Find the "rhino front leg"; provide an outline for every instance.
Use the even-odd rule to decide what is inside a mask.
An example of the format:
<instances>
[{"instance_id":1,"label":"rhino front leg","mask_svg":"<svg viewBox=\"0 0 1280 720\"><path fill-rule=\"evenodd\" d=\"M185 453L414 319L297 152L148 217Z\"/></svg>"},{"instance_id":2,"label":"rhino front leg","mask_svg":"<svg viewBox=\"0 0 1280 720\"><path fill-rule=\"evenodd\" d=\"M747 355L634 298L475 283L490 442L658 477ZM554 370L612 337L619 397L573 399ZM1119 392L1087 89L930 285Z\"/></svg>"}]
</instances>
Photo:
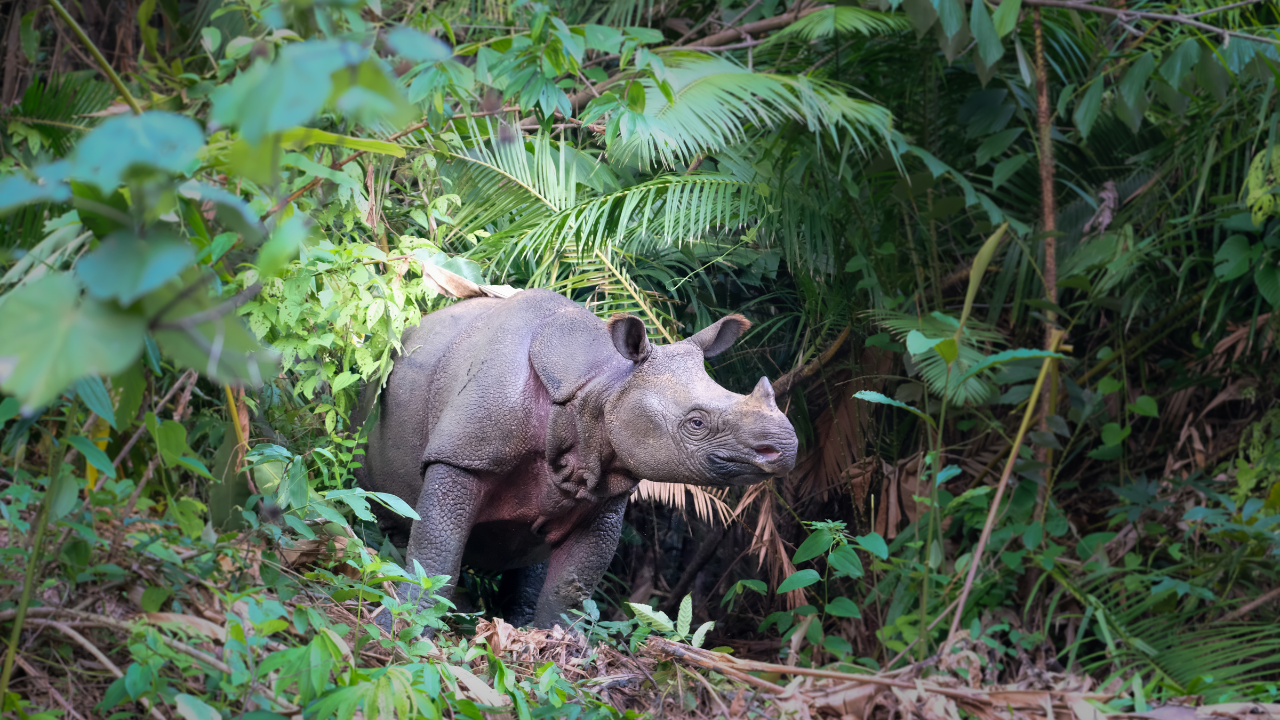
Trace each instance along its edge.
<instances>
[{"instance_id":1,"label":"rhino front leg","mask_svg":"<svg viewBox=\"0 0 1280 720\"><path fill-rule=\"evenodd\" d=\"M608 501L592 521L569 536L552 552L533 623L537 627L548 628L561 621L560 616L589 598L614 556L620 539L624 512L629 496L623 495Z\"/></svg>"},{"instance_id":2,"label":"rhino front leg","mask_svg":"<svg viewBox=\"0 0 1280 720\"><path fill-rule=\"evenodd\" d=\"M430 593L447 599L451 597L455 586L459 579L464 549L482 501L482 484L469 472L445 464L432 464L425 471L423 485L415 509L420 519L413 522L407 547L406 568L412 572L414 560L420 563L427 576L447 575L451 578L449 584ZM422 609L432 605L433 601L415 585L402 582L399 593L407 600L415 601L417 608Z\"/></svg>"},{"instance_id":3,"label":"rhino front leg","mask_svg":"<svg viewBox=\"0 0 1280 720\"><path fill-rule=\"evenodd\" d=\"M549 561L545 561L535 565L504 571L499 591L500 612L505 621L520 628L529 625L535 616L538 600L545 582Z\"/></svg>"}]
</instances>

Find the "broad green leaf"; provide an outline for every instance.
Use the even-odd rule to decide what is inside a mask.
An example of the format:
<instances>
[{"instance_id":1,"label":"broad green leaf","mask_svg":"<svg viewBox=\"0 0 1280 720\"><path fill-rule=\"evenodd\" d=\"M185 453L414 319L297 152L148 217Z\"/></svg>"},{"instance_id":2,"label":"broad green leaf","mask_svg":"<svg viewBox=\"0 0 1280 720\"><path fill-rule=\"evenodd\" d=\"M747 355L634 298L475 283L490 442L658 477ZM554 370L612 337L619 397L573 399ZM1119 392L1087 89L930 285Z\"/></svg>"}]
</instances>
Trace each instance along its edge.
<instances>
[{"instance_id":1,"label":"broad green leaf","mask_svg":"<svg viewBox=\"0 0 1280 720\"><path fill-rule=\"evenodd\" d=\"M211 54L216 53L222 44L222 33L217 27L206 27L201 30L201 46Z\"/></svg>"},{"instance_id":2,"label":"broad green leaf","mask_svg":"<svg viewBox=\"0 0 1280 720\"><path fill-rule=\"evenodd\" d=\"M993 14L993 23L999 37L1003 38L1016 29L1022 2L1021 0L1002 0Z\"/></svg>"},{"instance_id":3,"label":"broad green leaf","mask_svg":"<svg viewBox=\"0 0 1280 720\"><path fill-rule=\"evenodd\" d=\"M1179 87L1187 74L1193 71L1200 58L1201 53L1200 40L1195 38L1188 38L1181 43L1167 58L1158 71L1170 86Z\"/></svg>"},{"instance_id":4,"label":"broad green leaf","mask_svg":"<svg viewBox=\"0 0 1280 720\"><path fill-rule=\"evenodd\" d=\"M846 656L852 653L853 647L849 641L838 635L828 635L822 639L822 646L824 650L837 656Z\"/></svg>"},{"instance_id":5,"label":"broad green leaf","mask_svg":"<svg viewBox=\"0 0 1280 720\"><path fill-rule=\"evenodd\" d=\"M25 408L32 409L48 404L77 379L89 375L112 376L124 371L142 353L145 319L121 312L90 298L81 299L76 283L66 273L52 273L0 297L0 389L17 397Z\"/></svg>"},{"instance_id":6,"label":"broad green leaf","mask_svg":"<svg viewBox=\"0 0 1280 720\"><path fill-rule=\"evenodd\" d=\"M70 162L60 161L37 168L38 172L29 172L20 168L0 179L0 214L31 203L44 201L53 202L63 202L71 198L71 189L66 180L71 170Z\"/></svg>"},{"instance_id":7,"label":"broad green leaf","mask_svg":"<svg viewBox=\"0 0 1280 720\"><path fill-rule=\"evenodd\" d=\"M1254 280L1261 295L1272 309L1280 307L1280 265L1273 260L1263 260L1257 265L1254 276Z\"/></svg>"},{"instance_id":8,"label":"broad green leaf","mask_svg":"<svg viewBox=\"0 0 1280 720\"><path fill-rule=\"evenodd\" d=\"M76 395L83 400L88 408L107 422L113 429L117 429L116 410L101 378L96 376L87 376L76 381Z\"/></svg>"},{"instance_id":9,"label":"broad green leaf","mask_svg":"<svg viewBox=\"0 0 1280 720\"><path fill-rule=\"evenodd\" d=\"M301 508L307 505L308 491L308 484L305 463L299 459L295 459L291 464L276 490L276 504L285 509L295 508Z\"/></svg>"},{"instance_id":10,"label":"broad green leaf","mask_svg":"<svg viewBox=\"0 0 1280 720\"><path fill-rule=\"evenodd\" d=\"M1038 358L1054 358L1065 359L1062 354L1045 350L1020 348L1003 351L987 357L982 361L970 368L968 372L963 376L962 380L975 376L984 371L1015 360Z\"/></svg>"},{"instance_id":11,"label":"broad green leaf","mask_svg":"<svg viewBox=\"0 0 1280 720\"><path fill-rule=\"evenodd\" d=\"M212 480L214 479L207 467L198 459L193 457L184 455L176 459L174 464L179 467L182 467L201 476Z\"/></svg>"},{"instance_id":12,"label":"broad green leaf","mask_svg":"<svg viewBox=\"0 0 1280 720\"><path fill-rule=\"evenodd\" d=\"M883 560L888 560L888 547L884 539L877 533L871 533L869 534L855 538L855 542L865 550Z\"/></svg>"},{"instance_id":13,"label":"broad green leaf","mask_svg":"<svg viewBox=\"0 0 1280 720\"><path fill-rule=\"evenodd\" d=\"M864 574L864 569L855 549L849 545L842 544L828 555L828 563L836 572L836 577L845 577L858 578Z\"/></svg>"},{"instance_id":14,"label":"broad green leaf","mask_svg":"<svg viewBox=\"0 0 1280 720\"><path fill-rule=\"evenodd\" d=\"M186 455L194 454L187 445L187 432L185 426L175 420L159 420L153 413L148 412L145 419L146 425L154 440L160 453L164 466L171 467L177 464L180 458Z\"/></svg>"},{"instance_id":15,"label":"broad green leaf","mask_svg":"<svg viewBox=\"0 0 1280 720\"><path fill-rule=\"evenodd\" d=\"M16 398L6 397L0 403L0 426L17 415L20 411L20 403Z\"/></svg>"},{"instance_id":16,"label":"broad green leaf","mask_svg":"<svg viewBox=\"0 0 1280 720\"><path fill-rule=\"evenodd\" d=\"M1127 406L1133 412L1137 414L1149 417L1158 417L1158 407L1156 401L1151 397L1147 395L1141 395L1132 403Z\"/></svg>"},{"instance_id":17,"label":"broad green leaf","mask_svg":"<svg viewBox=\"0 0 1280 720\"><path fill-rule=\"evenodd\" d=\"M962 28L964 21L964 9L962 0L931 0L941 22L941 28L944 34L948 38L954 37Z\"/></svg>"},{"instance_id":18,"label":"broad green leaf","mask_svg":"<svg viewBox=\"0 0 1280 720\"><path fill-rule=\"evenodd\" d=\"M645 625L661 632L669 633L674 631L675 627L668 616L661 611L655 610L648 605L628 602L627 604L633 611L637 619Z\"/></svg>"},{"instance_id":19,"label":"broad green leaf","mask_svg":"<svg viewBox=\"0 0 1280 720\"><path fill-rule=\"evenodd\" d=\"M776 592L780 594L809 586L819 581L821 577L818 572L812 569L803 569L794 573L784 580L778 587Z\"/></svg>"},{"instance_id":20,"label":"broad green leaf","mask_svg":"<svg viewBox=\"0 0 1280 720\"><path fill-rule=\"evenodd\" d=\"M137 115L123 115L108 119L87 135L77 146L72 159L72 177L98 187L104 193L111 193L123 182L141 172L154 171L175 174L187 170L204 144L203 132L198 124L190 118L172 113L153 111Z\"/></svg>"},{"instance_id":21,"label":"broad green leaf","mask_svg":"<svg viewBox=\"0 0 1280 720\"><path fill-rule=\"evenodd\" d=\"M51 518L55 522L63 518L79 505L79 484L69 473L70 467L64 467L61 482L57 483L55 488L51 488L52 497L50 510Z\"/></svg>"},{"instance_id":22,"label":"broad green leaf","mask_svg":"<svg viewBox=\"0 0 1280 720\"><path fill-rule=\"evenodd\" d=\"M1113 422L1104 424L1101 433L1101 439L1106 446L1116 446L1123 442L1131 434L1132 428L1128 427L1121 428L1119 424Z\"/></svg>"},{"instance_id":23,"label":"broad green leaf","mask_svg":"<svg viewBox=\"0 0 1280 720\"><path fill-rule=\"evenodd\" d=\"M416 62L434 62L449 59L453 54L452 49L444 42L413 28L403 25L398 25L387 33L387 42L398 55L406 59Z\"/></svg>"},{"instance_id":24,"label":"broad green leaf","mask_svg":"<svg viewBox=\"0 0 1280 720\"><path fill-rule=\"evenodd\" d=\"M1102 395L1109 395L1121 389L1123 385L1120 381L1111 376L1107 376L1100 380L1098 386L1098 392Z\"/></svg>"},{"instance_id":25,"label":"broad green leaf","mask_svg":"<svg viewBox=\"0 0 1280 720\"><path fill-rule=\"evenodd\" d=\"M686 595L682 600L678 612L676 624L676 632L678 637L682 638L688 634L692 620L692 595Z\"/></svg>"},{"instance_id":26,"label":"broad green leaf","mask_svg":"<svg viewBox=\"0 0 1280 720\"><path fill-rule=\"evenodd\" d=\"M859 399L870 402L889 405L906 410L925 420L931 426L936 426L935 421L931 417L912 407L893 399L889 398L881 393L873 391L864 391L856 392L853 397Z\"/></svg>"},{"instance_id":27,"label":"broad green leaf","mask_svg":"<svg viewBox=\"0 0 1280 720\"><path fill-rule=\"evenodd\" d=\"M1250 266L1252 250L1251 245L1245 237L1240 235L1232 235L1227 238L1216 252L1214 257L1215 265L1214 272L1218 279L1225 282L1233 280L1245 274Z\"/></svg>"},{"instance_id":28,"label":"broad green leaf","mask_svg":"<svg viewBox=\"0 0 1280 720\"><path fill-rule=\"evenodd\" d=\"M836 617L857 618L861 617L860 610L853 601L846 597L841 596L835 598L826 605L825 612Z\"/></svg>"},{"instance_id":29,"label":"broad green leaf","mask_svg":"<svg viewBox=\"0 0 1280 720\"><path fill-rule=\"evenodd\" d=\"M69 439L69 443L84 456L87 462L106 476L112 478L116 476L114 467L110 459L102 449L97 447L90 439L80 436L74 436Z\"/></svg>"},{"instance_id":30,"label":"broad green leaf","mask_svg":"<svg viewBox=\"0 0 1280 720\"><path fill-rule=\"evenodd\" d=\"M404 157L406 153L405 148L395 143L380 140L342 135L305 127L296 127L280 133L280 141L285 147L303 148L316 144L332 145L379 154L389 155L395 157Z\"/></svg>"},{"instance_id":31,"label":"broad green leaf","mask_svg":"<svg viewBox=\"0 0 1280 720\"><path fill-rule=\"evenodd\" d=\"M946 338L934 346L934 349L949 367L959 357L959 346L956 338Z\"/></svg>"},{"instance_id":32,"label":"broad green leaf","mask_svg":"<svg viewBox=\"0 0 1280 720\"><path fill-rule=\"evenodd\" d=\"M1074 122L1082 137L1087 138L1096 120L1100 110L1104 87L1104 76L1098 75L1091 83L1078 103L1073 115Z\"/></svg>"},{"instance_id":33,"label":"broad green leaf","mask_svg":"<svg viewBox=\"0 0 1280 720\"><path fill-rule=\"evenodd\" d=\"M1120 96L1129 107L1137 107L1143 99L1148 81L1155 67L1155 56L1149 52L1139 57L1130 67L1119 85Z\"/></svg>"},{"instance_id":34,"label":"broad green leaf","mask_svg":"<svg viewBox=\"0 0 1280 720\"><path fill-rule=\"evenodd\" d=\"M792 558L792 562L798 564L823 554L829 550L834 539L829 531L823 527L812 533L799 547Z\"/></svg>"},{"instance_id":35,"label":"broad green leaf","mask_svg":"<svg viewBox=\"0 0 1280 720\"><path fill-rule=\"evenodd\" d=\"M410 506L397 496L388 493L374 492L370 492L368 495L377 499L390 509L403 517L410 518L414 520L421 520L419 514Z\"/></svg>"},{"instance_id":36,"label":"broad green leaf","mask_svg":"<svg viewBox=\"0 0 1280 720\"><path fill-rule=\"evenodd\" d=\"M961 472L961 468L955 465L946 465L938 474L935 484L939 486L959 475Z\"/></svg>"},{"instance_id":37,"label":"broad green leaf","mask_svg":"<svg viewBox=\"0 0 1280 720\"><path fill-rule=\"evenodd\" d=\"M998 132L986 138L975 155L977 165L984 165L994 158L1003 154L1008 148L1025 130L1020 127L1015 127Z\"/></svg>"},{"instance_id":38,"label":"broad green leaf","mask_svg":"<svg viewBox=\"0 0 1280 720\"><path fill-rule=\"evenodd\" d=\"M1022 540L1025 547L1031 550L1034 550L1039 547L1043 539L1043 524L1039 521L1035 521L1025 530L1022 536Z\"/></svg>"},{"instance_id":39,"label":"broad green leaf","mask_svg":"<svg viewBox=\"0 0 1280 720\"><path fill-rule=\"evenodd\" d=\"M704 642L706 634L715 626L715 621L707 621L700 626L695 632L690 640L690 644L696 648L700 648Z\"/></svg>"},{"instance_id":40,"label":"broad green leaf","mask_svg":"<svg viewBox=\"0 0 1280 720\"><path fill-rule=\"evenodd\" d=\"M982 61L988 66L994 65L1004 54L1003 45L998 32L993 22L984 0L974 0L971 9L969 27L977 43L978 52Z\"/></svg>"},{"instance_id":41,"label":"broad green leaf","mask_svg":"<svg viewBox=\"0 0 1280 720\"><path fill-rule=\"evenodd\" d=\"M76 274L85 285L90 295L99 299L116 299L123 305L130 305L144 295L157 289L177 275L194 261L194 252L189 242L160 232L141 239L130 230L121 230L106 238L98 248L81 259L76 265Z\"/></svg>"},{"instance_id":42,"label":"broad green leaf","mask_svg":"<svg viewBox=\"0 0 1280 720\"><path fill-rule=\"evenodd\" d=\"M164 603L172 594L171 590L164 587L149 585L143 593L141 598L140 605L144 612L153 613L160 611Z\"/></svg>"},{"instance_id":43,"label":"broad green leaf","mask_svg":"<svg viewBox=\"0 0 1280 720\"><path fill-rule=\"evenodd\" d=\"M1024 153L1020 153L1003 160L997 165L992 175L992 190L998 189L1002 185L1029 160L1029 156Z\"/></svg>"},{"instance_id":44,"label":"broad green leaf","mask_svg":"<svg viewBox=\"0 0 1280 720\"><path fill-rule=\"evenodd\" d=\"M931 349L939 343L945 338L929 338L917 330L913 330L908 333L906 340L907 351L914 356L921 355Z\"/></svg>"},{"instance_id":45,"label":"broad green leaf","mask_svg":"<svg viewBox=\"0 0 1280 720\"><path fill-rule=\"evenodd\" d=\"M270 239L260 248L256 264L260 277L265 278L276 276L290 262L297 257L310 231L311 222L305 215L298 213L278 225L272 233Z\"/></svg>"},{"instance_id":46,"label":"broad green leaf","mask_svg":"<svg viewBox=\"0 0 1280 720\"><path fill-rule=\"evenodd\" d=\"M299 518L292 514L284 514L284 521L296 532L305 539L314 539L316 536L315 532L304 522Z\"/></svg>"},{"instance_id":47,"label":"broad green leaf","mask_svg":"<svg viewBox=\"0 0 1280 720\"><path fill-rule=\"evenodd\" d=\"M634 112L643 114L646 103L646 97L643 85L637 81L632 81L628 87L626 93L626 101L628 108Z\"/></svg>"}]
</instances>

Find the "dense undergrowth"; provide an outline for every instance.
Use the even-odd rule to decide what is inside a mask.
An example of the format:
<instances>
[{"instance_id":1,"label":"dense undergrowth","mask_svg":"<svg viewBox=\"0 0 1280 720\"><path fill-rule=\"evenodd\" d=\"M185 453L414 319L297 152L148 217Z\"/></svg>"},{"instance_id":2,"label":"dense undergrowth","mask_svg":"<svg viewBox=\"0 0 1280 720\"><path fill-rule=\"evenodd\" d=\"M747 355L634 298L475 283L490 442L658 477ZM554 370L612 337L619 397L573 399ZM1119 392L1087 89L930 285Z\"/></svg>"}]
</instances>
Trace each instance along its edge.
<instances>
[{"instance_id":1,"label":"dense undergrowth","mask_svg":"<svg viewBox=\"0 0 1280 720\"><path fill-rule=\"evenodd\" d=\"M1280 408L1277 403L1280 207L1276 204L1277 18L1271 4L986 2L651 2L146 0L141 2L10 2L2 12L0 108L0 627L6 639L0 711L15 717L397 717L852 716L995 717L1138 712L1163 703L1275 702L1279 678ZM754 329L710 370L723 385L744 392L767 374L802 440L802 459L790 475L751 488L716 492L643 482L628 510L622 545L595 597L555 634L517 632L489 614L499 578L467 570L457 607L401 608L391 582L407 578L430 588L373 523L373 505L413 516L397 498L356 489L362 388L385 380L405 326L459 298L528 288L553 288L601 314L636 313L659 343L679 340L729 311L747 314ZM1037 710L1016 705L1011 689L1049 693ZM392 638L370 621L385 611L401 620Z\"/></svg>"}]
</instances>

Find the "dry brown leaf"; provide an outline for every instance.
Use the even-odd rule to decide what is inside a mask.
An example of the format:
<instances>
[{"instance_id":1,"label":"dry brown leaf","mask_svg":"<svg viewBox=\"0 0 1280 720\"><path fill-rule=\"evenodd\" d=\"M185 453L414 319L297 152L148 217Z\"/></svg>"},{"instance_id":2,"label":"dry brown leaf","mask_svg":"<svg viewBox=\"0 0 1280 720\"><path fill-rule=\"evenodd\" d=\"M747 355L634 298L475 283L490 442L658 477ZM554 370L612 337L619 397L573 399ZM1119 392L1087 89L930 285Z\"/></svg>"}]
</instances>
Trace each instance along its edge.
<instances>
[{"instance_id":1,"label":"dry brown leaf","mask_svg":"<svg viewBox=\"0 0 1280 720\"><path fill-rule=\"evenodd\" d=\"M156 624L175 624L180 625L191 632L221 642L226 642L226 632L225 628L206 619L186 614L163 612L144 613L148 622Z\"/></svg>"}]
</instances>

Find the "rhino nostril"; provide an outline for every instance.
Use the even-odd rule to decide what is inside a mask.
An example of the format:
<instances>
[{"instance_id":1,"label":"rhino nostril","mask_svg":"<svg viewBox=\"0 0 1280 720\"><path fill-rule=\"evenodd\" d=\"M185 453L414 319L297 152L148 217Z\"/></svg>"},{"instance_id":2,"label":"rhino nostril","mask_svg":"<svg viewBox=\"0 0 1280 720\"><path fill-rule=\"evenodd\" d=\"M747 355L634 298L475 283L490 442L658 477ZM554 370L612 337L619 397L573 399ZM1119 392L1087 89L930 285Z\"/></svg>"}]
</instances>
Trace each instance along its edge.
<instances>
[{"instance_id":1,"label":"rhino nostril","mask_svg":"<svg viewBox=\"0 0 1280 720\"><path fill-rule=\"evenodd\" d=\"M780 453L776 447L766 444L761 444L753 447L753 450L766 461L773 461L779 458Z\"/></svg>"}]
</instances>

